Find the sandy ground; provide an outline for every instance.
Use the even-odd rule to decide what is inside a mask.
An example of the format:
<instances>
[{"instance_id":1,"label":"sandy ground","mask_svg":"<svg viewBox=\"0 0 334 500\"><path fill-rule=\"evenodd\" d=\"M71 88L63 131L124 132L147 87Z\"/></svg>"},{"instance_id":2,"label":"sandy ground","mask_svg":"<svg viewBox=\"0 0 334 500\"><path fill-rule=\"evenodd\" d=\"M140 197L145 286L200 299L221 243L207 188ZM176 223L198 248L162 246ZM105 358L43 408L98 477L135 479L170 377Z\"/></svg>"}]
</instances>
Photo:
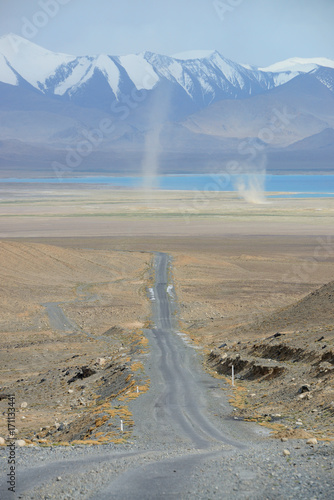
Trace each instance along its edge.
<instances>
[{"instance_id":1,"label":"sandy ground","mask_svg":"<svg viewBox=\"0 0 334 500\"><path fill-rule=\"evenodd\" d=\"M65 184L44 186L8 184L0 189L0 237L39 237L106 236L131 237L135 236L174 237L180 236L207 237L235 235L320 235L333 233L334 198L308 199L268 199L268 204L251 205L240 199L234 193L172 191L148 193L142 192L105 189L83 185L76 188Z\"/></svg>"},{"instance_id":2,"label":"sandy ground","mask_svg":"<svg viewBox=\"0 0 334 500\"><path fill-rule=\"evenodd\" d=\"M85 406L94 401L101 376L105 375L110 383L120 365L124 368L132 344L139 341L142 328L149 312L145 289L152 255L146 253L67 249L41 244L0 241L0 307L2 312L0 321L1 371L0 392L15 393L18 412L18 429L22 437L32 436L30 431L38 432L41 428L70 420ZM84 366L90 367L98 374L84 383L79 379L72 386L69 380L82 372ZM6 418L0 420L0 436L5 434ZM131 372L128 367L119 374L128 376ZM3 400L0 404L4 411L8 402ZM100 369L110 366L110 370L103 374Z\"/></svg>"},{"instance_id":3,"label":"sandy ground","mask_svg":"<svg viewBox=\"0 0 334 500\"><path fill-rule=\"evenodd\" d=\"M83 186L76 189L65 185L32 187L8 185L0 194L0 238L1 304L3 312L0 323L3 361L1 365L1 386L12 386L20 401L28 401L28 409L21 409L20 428L21 433L71 418L74 409L80 413L80 397L87 406L97 390L100 367L96 359L109 357L113 373L129 354L145 321L149 319L149 304L145 295L150 273L151 251L166 251L173 256L173 278L180 305L180 329L186 332L210 354L211 349L218 355L211 359L209 368L226 375L220 367L223 351L216 351L221 344L227 343L232 357L239 354L238 342L260 342L273 328L249 328L277 310L289 306L334 278L334 199L276 199L265 205L249 205L232 194L212 193L164 192L148 195L142 192L121 191ZM266 381L248 380L237 382L245 384L245 392L256 396L239 398L240 412L257 407L260 417L272 413L263 394L270 394L271 387ZM83 366L95 367L97 373L91 387L81 389L80 382L76 382L76 399L68 393L68 382L56 383L58 370L69 369L68 379ZM37 388L30 396L35 403L41 378L46 378L49 387L48 406L29 408L27 383ZM64 325L65 333L53 327L44 304L59 305L70 323ZM303 344L312 327L298 318L299 324L290 329L291 341ZM295 393L306 377L296 374L283 382L295 377ZM297 397L294 393L288 405L281 408L285 412ZM275 392L274 406L279 405L279 391ZM301 411L311 412L313 408L306 405ZM325 401L330 405L331 391ZM330 435L327 421L324 430ZM311 333L318 334L315 324ZM52 391L57 395L52 404ZM294 331L302 331L298 339ZM56 311L56 321L62 321Z\"/></svg>"}]
</instances>

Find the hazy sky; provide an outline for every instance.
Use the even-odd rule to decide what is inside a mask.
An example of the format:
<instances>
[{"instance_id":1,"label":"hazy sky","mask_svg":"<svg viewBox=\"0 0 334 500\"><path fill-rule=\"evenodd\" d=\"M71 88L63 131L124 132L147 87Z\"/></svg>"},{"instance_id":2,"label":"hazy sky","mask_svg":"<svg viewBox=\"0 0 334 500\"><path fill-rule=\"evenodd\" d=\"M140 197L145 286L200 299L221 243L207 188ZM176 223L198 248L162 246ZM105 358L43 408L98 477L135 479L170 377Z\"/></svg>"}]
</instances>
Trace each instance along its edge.
<instances>
[{"instance_id":1,"label":"hazy sky","mask_svg":"<svg viewBox=\"0 0 334 500\"><path fill-rule=\"evenodd\" d=\"M334 0L0 0L0 35L13 32L51 50L75 55L105 53L112 55L136 53L146 50L169 55L193 49L216 49L226 57L239 62L263 66L291 57L313 57L322 56L334 59Z\"/></svg>"}]
</instances>

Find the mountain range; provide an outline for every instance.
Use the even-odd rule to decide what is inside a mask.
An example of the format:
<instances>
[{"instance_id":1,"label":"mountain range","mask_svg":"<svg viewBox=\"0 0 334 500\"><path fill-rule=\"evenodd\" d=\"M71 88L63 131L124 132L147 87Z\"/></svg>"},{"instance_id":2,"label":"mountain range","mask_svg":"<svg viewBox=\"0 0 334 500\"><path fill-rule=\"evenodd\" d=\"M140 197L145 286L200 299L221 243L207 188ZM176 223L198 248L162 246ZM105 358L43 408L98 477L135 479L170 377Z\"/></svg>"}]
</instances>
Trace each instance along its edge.
<instances>
[{"instance_id":1,"label":"mountain range","mask_svg":"<svg viewBox=\"0 0 334 500\"><path fill-rule=\"evenodd\" d=\"M333 172L334 134L334 61L325 58L307 59L294 58L262 68L235 63L215 51L196 51L168 56L147 52L122 56L101 55L91 56L73 56L52 52L16 35L11 34L0 38L0 168L2 177L44 175L54 176L51 166L53 162L63 165L72 176L84 173L139 173L147 150L154 149L160 158L161 171L167 173L222 171L226 162L232 159L247 165L259 161L254 151L261 151L269 170L276 172ZM71 154L77 158L69 160Z\"/></svg>"}]
</instances>

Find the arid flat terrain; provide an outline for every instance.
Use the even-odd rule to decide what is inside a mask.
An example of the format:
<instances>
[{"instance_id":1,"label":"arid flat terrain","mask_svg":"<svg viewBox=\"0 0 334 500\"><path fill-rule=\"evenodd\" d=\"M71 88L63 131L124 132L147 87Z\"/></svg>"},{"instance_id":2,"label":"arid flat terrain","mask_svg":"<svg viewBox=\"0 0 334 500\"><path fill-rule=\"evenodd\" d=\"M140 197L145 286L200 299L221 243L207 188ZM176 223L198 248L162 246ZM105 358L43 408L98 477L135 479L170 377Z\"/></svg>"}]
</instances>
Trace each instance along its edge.
<instances>
[{"instance_id":1,"label":"arid flat terrain","mask_svg":"<svg viewBox=\"0 0 334 500\"><path fill-rule=\"evenodd\" d=\"M120 190L91 185L72 185L60 183L47 185L15 184L7 184L0 189L0 238L25 237L100 237L104 236L133 237L148 236L173 238L183 236L197 238L250 235L325 235L333 233L334 198L304 199L268 198L268 203L256 205L247 203L235 193L225 193L213 191L147 191Z\"/></svg>"},{"instance_id":2,"label":"arid flat terrain","mask_svg":"<svg viewBox=\"0 0 334 500\"><path fill-rule=\"evenodd\" d=\"M150 306L146 291L152 280L152 251L168 252L173 260L173 281L178 299L180 328L202 347L208 369L229 377L232 360L236 367L237 385L234 395L239 417L283 424L280 415L287 419L286 429L294 429L296 418L302 418L311 432L326 436L333 435L332 389L333 309L330 304L325 315L316 313L328 295L302 300L323 285L334 280L334 199L273 199L262 205L251 205L229 193L154 192L150 193L102 189L98 187L40 186L10 186L0 192L1 356L1 388L16 393L18 408L18 427L21 438L53 441L118 439L116 429L99 434L103 412L92 421L84 417L84 408L99 408L99 397L103 394L112 399L116 395L133 394L136 384L146 391L147 380L142 380L138 355L146 348L142 329L150 319ZM284 374L277 377L267 377L271 366L284 362ZM309 396L300 398L299 390L304 384L309 386ZM251 369L254 361L262 367L256 377ZM1 420L0 435L4 434L6 422ZM273 340L263 341L276 333L282 333ZM71 432L64 431L72 421ZM126 419L126 404L121 410ZM316 362L314 370L308 370Z\"/></svg>"},{"instance_id":3,"label":"arid flat terrain","mask_svg":"<svg viewBox=\"0 0 334 500\"><path fill-rule=\"evenodd\" d=\"M129 385L131 377L128 354L140 348L142 337L141 330L148 315L149 309L145 290L151 256L146 253L67 249L49 245L6 241L2 240L0 244L1 306L1 392L14 392L19 413L17 425L21 435L30 438L42 428L49 429L80 416L82 408L94 402L101 390L101 376L106 375L106 384L113 386L109 394L116 393ZM6 421L4 417L1 421L0 434L4 436ZM82 381L91 374L87 384ZM7 406L4 399L1 406Z\"/></svg>"}]
</instances>

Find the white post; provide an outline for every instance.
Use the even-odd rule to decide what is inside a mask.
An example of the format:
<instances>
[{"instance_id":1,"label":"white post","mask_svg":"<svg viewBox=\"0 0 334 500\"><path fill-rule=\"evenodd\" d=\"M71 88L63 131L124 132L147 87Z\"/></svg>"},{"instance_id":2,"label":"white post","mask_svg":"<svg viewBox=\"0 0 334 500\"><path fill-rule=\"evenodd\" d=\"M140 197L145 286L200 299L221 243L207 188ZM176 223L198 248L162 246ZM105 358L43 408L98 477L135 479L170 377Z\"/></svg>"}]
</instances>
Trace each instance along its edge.
<instances>
[{"instance_id":1,"label":"white post","mask_svg":"<svg viewBox=\"0 0 334 500\"><path fill-rule=\"evenodd\" d=\"M139 389L137 385L137 393L139 393Z\"/></svg>"},{"instance_id":2,"label":"white post","mask_svg":"<svg viewBox=\"0 0 334 500\"><path fill-rule=\"evenodd\" d=\"M123 432L123 420L121 420L121 432Z\"/></svg>"},{"instance_id":3,"label":"white post","mask_svg":"<svg viewBox=\"0 0 334 500\"><path fill-rule=\"evenodd\" d=\"M234 365L232 365L232 386L234 386Z\"/></svg>"}]
</instances>

